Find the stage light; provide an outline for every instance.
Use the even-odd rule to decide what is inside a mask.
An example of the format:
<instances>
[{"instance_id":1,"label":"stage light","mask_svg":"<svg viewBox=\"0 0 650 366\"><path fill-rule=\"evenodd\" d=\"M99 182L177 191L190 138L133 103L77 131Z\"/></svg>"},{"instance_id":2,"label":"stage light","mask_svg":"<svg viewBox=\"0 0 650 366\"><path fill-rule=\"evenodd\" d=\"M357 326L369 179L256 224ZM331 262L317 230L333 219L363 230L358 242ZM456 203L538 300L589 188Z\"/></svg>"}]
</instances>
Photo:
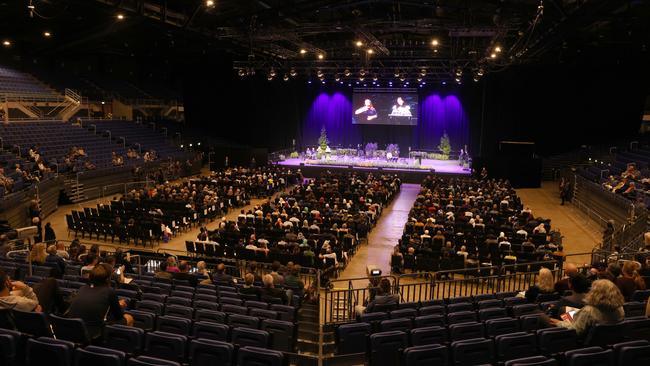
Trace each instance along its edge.
<instances>
[{"instance_id":1,"label":"stage light","mask_svg":"<svg viewBox=\"0 0 650 366\"><path fill-rule=\"evenodd\" d=\"M484 74L484 70L483 68L479 68L477 72L478 77L479 76L483 76Z\"/></svg>"},{"instance_id":2,"label":"stage light","mask_svg":"<svg viewBox=\"0 0 650 366\"><path fill-rule=\"evenodd\" d=\"M317 76L320 78L322 78L323 74L323 72L319 69L317 72Z\"/></svg>"},{"instance_id":3,"label":"stage light","mask_svg":"<svg viewBox=\"0 0 650 366\"><path fill-rule=\"evenodd\" d=\"M244 69L240 69L238 70L238 74L240 77L244 77L246 74L245 70Z\"/></svg>"},{"instance_id":4,"label":"stage light","mask_svg":"<svg viewBox=\"0 0 650 366\"><path fill-rule=\"evenodd\" d=\"M49 31L45 31L43 34L44 37L48 38L52 36L52 35Z\"/></svg>"},{"instance_id":5,"label":"stage light","mask_svg":"<svg viewBox=\"0 0 650 366\"><path fill-rule=\"evenodd\" d=\"M199 142L198 141L197 146L200 146L201 144L201 142Z\"/></svg>"},{"instance_id":6,"label":"stage light","mask_svg":"<svg viewBox=\"0 0 650 366\"><path fill-rule=\"evenodd\" d=\"M442 85L446 85L447 84L446 81L442 81Z\"/></svg>"},{"instance_id":7,"label":"stage light","mask_svg":"<svg viewBox=\"0 0 650 366\"><path fill-rule=\"evenodd\" d=\"M423 81L422 80L421 76L420 78L419 76L416 80L419 82Z\"/></svg>"},{"instance_id":8,"label":"stage light","mask_svg":"<svg viewBox=\"0 0 650 366\"><path fill-rule=\"evenodd\" d=\"M500 46L496 46L494 50L496 53L500 53L502 50Z\"/></svg>"},{"instance_id":9,"label":"stage light","mask_svg":"<svg viewBox=\"0 0 650 366\"><path fill-rule=\"evenodd\" d=\"M420 70L420 74L422 77L426 76L426 68L425 70L424 68Z\"/></svg>"},{"instance_id":10,"label":"stage light","mask_svg":"<svg viewBox=\"0 0 650 366\"><path fill-rule=\"evenodd\" d=\"M363 69L360 69L359 73L361 76L365 76L366 74L366 73L365 69L361 68Z\"/></svg>"},{"instance_id":11,"label":"stage light","mask_svg":"<svg viewBox=\"0 0 650 366\"><path fill-rule=\"evenodd\" d=\"M397 69L394 74L394 75L396 78L400 76L400 73Z\"/></svg>"},{"instance_id":12,"label":"stage light","mask_svg":"<svg viewBox=\"0 0 650 366\"><path fill-rule=\"evenodd\" d=\"M400 81L403 81L401 82L405 81L406 77L403 75L400 76Z\"/></svg>"},{"instance_id":13,"label":"stage light","mask_svg":"<svg viewBox=\"0 0 650 366\"><path fill-rule=\"evenodd\" d=\"M473 79L474 82L478 82L479 81L479 77L477 76L476 75Z\"/></svg>"},{"instance_id":14,"label":"stage light","mask_svg":"<svg viewBox=\"0 0 650 366\"><path fill-rule=\"evenodd\" d=\"M304 49L300 49L299 53L302 55L306 54L307 52L308 51Z\"/></svg>"},{"instance_id":15,"label":"stage light","mask_svg":"<svg viewBox=\"0 0 650 366\"><path fill-rule=\"evenodd\" d=\"M312 82L312 80L310 79L306 82L309 84L313 83Z\"/></svg>"},{"instance_id":16,"label":"stage light","mask_svg":"<svg viewBox=\"0 0 650 366\"><path fill-rule=\"evenodd\" d=\"M497 54L495 53L493 53L489 56L493 59L495 59L497 56Z\"/></svg>"},{"instance_id":17,"label":"stage light","mask_svg":"<svg viewBox=\"0 0 650 366\"><path fill-rule=\"evenodd\" d=\"M434 49L434 53L437 53L438 51L438 49Z\"/></svg>"},{"instance_id":18,"label":"stage light","mask_svg":"<svg viewBox=\"0 0 650 366\"><path fill-rule=\"evenodd\" d=\"M285 82L289 80L289 76L286 74L284 74L283 79Z\"/></svg>"},{"instance_id":19,"label":"stage light","mask_svg":"<svg viewBox=\"0 0 650 366\"><path fill-rule=\"evenodd\" d=\"M364 81L365 78L362 76L360 76L359 79L360 81Z\"/></svg>"},{"instance_id":20,"label":"stage light","mask_svg":"<svg viewBox=\"0 0 650 366\"><path fill-rule=\"evenodd\" d=\"M101 104L104 105L105 105L105 101L101 101Z\"/></svg>"},{"instance_id":21,"label":"stage light","mask_svg":"<svg viewBox=\"0 0 650 366\"><path fill-rule=\"evenodd\" d=\"M189 147L192 147L194 145L191 143L190 142Z\"/></svg>"},{"instance_id":22,"label":"stage light","mask_svg":"<svg viewBox=\"0 0 650 366\"><path fill-rule=\"evenodd\" d=\"M431 43L434 47L439 45L439 43L438 39L436 39L434 38L431 42Z\"/></svg>"},{"instance_id":23,"label":"stage light","mask_svg":"<svg viewBox=\"0 0 650 366\"><path fill-rule=\"evenodd\" d=\"M359 40L359 41L356 42L356 46L358 47L362 47L363 46L363 42Z\"/></svg>"},{"instance_id":24,"label":"stage light","mask_svg":"<svg viewBox=\"0 0 650 366\"><path fill-rule=\"evenodd\" d=\"M126 17L122 14L117 14L117 16L116 16L118 20L122 20Z\"/></svg>"},{"instance_id":25,"label":"stage light","mask_svg":"<svg viewBox=\"0 0 650 366\"><path fill-rule=\"evenodd\" d=\"M295 77L297 74L296 70L293 68L291 68L290 72L290 76L293 77Z\"/></svg>"},{"instance_id":26,"label":"stage light","mask_svg":"<svg viewBox=\"0 0 650 366\"><path fill-rule=\"evenodd\" d=\"M335 81L338 81L336 82L340 81L340 75L339 74L335 74Z\"/></svg>"},{"instance_id":27,"label":"stage light","mask_svg":"<svg viewBox=\"0 0 650 366\"><path fill-rule=\"evenodd\" d=\"M12 45L11 41L7 40L5 40L2 42L3 46L8 47L10 47Z\"/></svg>"},{"instance_id":28,"label":"stage light","mask_svg":"<svg viewBox=\"0 0 650 366\"><path fill-rule=\"evenodd\" d=\"M461 77L463 72L461 68L457 68L456 72L456 76L460 77L460 75Z\"/></svg>"},{"instance_id":29,"label":"stage light","mask_svg":"<svg viewBox=\"0 0 650 366\"><path fill-rule=\"evenodd\" d=\"M182 143L180 146L181 149L185 147L184 146Z\"/></svg>"},{"instance_id":30,"label":"stage light","mask_svg":"<svg viewBox=\"0 0 650 366\"><path fill-rule=\"evenodd\" d=\"M205 3L207 7L214 7L215 5L215 1L213 0L206 0L206 2Z\"/></svg>"},{"instance_id":31,"label":"stage light","mask_svg":"<svg viewBox=\"0 0 650 366\"><path fill-rule=\"evenodd\" d=\"M276 72L274 68L271 68L269 74L269 76L274 77L276 76Z\"/></svg>"},{"instance_id":32,"label":"stage light","mask_svg":"<svg viewBox=\"0 0 650 366\"><path fill-rule=\"evenodd\" d=\"M377 75L373 76L373 81L377 81L378 79Z\"/></svg>"},{"instance_id":33,"label":"stage light","mask_svg":"<svg viewBox=\"0 0 650 366\"><path fill-rule=\"evenodd\" d=\"M318 54L318 59L321 60L325 57L324 56L323 54Z\"/></svg>"},{"instance_id":34,"label":"stage light","mask_svg":"<svg viewBox=\"0 0 650 366\"><path fill-rule=\"evenodd\" d=\"M367 52L369 54L373 54L374 51L372 49L368 49Z\"/></svg>"},{"instance_id":35,"label":"stage light","mask_svg":"<svg viewBox=\"0 0 650 366\"><path fill-rule=\"evenodd\" d=\"M344 71L344 75L347 77L351 75L351 72L349 68L346 68Z\"/></svg>"},{"instance_id":36,"label":"stage light","mask_svg":"<svg viewBox=\"0 0 650 366\"><path fill-rule=\"evenodd\" d=\"M268 81L272 81L274 77L270 75L268 75L267 78Z\"/></svg>"}]
</instances>

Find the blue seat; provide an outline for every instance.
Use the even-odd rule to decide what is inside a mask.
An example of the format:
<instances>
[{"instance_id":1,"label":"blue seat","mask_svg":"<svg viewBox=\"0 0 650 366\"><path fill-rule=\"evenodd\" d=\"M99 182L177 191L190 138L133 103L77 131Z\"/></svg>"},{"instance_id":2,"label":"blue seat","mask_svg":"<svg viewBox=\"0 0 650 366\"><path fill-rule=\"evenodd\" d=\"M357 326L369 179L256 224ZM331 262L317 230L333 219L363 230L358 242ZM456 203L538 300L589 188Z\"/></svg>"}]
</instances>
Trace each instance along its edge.
<instances>
[{"instance_id":1,"label":"blue seat","mask_svg":"<svg viewBox=\"0 0 650 366\"><path fill-rule=\"evenodd\" d=\"M623 342L625 339L625 324L622 322L612 324L596 324L591 326L584 341L584 345L589 346L599 346L603 347L617 343Z\"/></svg>"},{"instance_id":2,"label":"blue seat","mask_svg":"<svg viewBox=\"0 0 650 366\"><path fill-rule=\"evenodd\" d=\"M257 329L259 328L260 321L259 318L250 316L244 315L233 314L228 316L227 320L227 324L233 328L238 327Z\"/></svg>"},{"instance_id":3,"label":"blue seat","mask_svg":"<svg viewBox=\"0 0 650 366\"><path fill-rule=\"evenodd\" d=\"M418 313L420 316L436 314L444 315L446 314L446 310L444 306L440 305L433 305L429 306L421 307L418 309Z\"/></svg>"},{"instance_id":4,"label":"blue seat","mask_svg":"<svg viewBox=\"0 0 650 366\"><path fill-rule=\"evenodd\" d=\"M416 346L420 346L434 344L440 344L447 343L448 339L447 333L447 329L443 327L437 326L433 326L429 327L417 328L411 330L410 334L411 340L411 345Z\"/></svg>"},{"instance_id":5,"label":"blue seat","mask_svg":"<svg viewBox=\"0 0 650 366\"><path fill-rule=\"evenodd\" d=\"M73 319L63 318L50 313L49 318L54 334L56 338L72 342L79 345L85 345L89 344L91 340L87 329L82 319ZM100 336L101 329L99 329L96 337Z\"/></svg>"},{"instance_id":6,"label":"blue seat","mask_svg":"<svg viewBox=\"0 0 650 366\"><path fill-rule=\"evenodd\" d=\"M222 304L221 307L221 311L225 313L230 314L247 315L248 313L248 308L242 306L229 304Z\"/></svg>"},{"instance_id":7,"label":"blue seat","mask_svg":"<svg viewBox=\"0 0 650 366\"><path fill-rule=\"evenodd\" d=\"M122 289L120 288L115 290L115 294L119 297L121 297L131 299L137 299L138 295L137 291L130 290L126 289Z\"/></svg>"},{"instance_id":8,"label":"blue seat","mask_svg":"<svg viewBox=\"0 0 650 366\"><path fill-rule=\"evenodd\" d=\"M15 336L10 334L0 333L0 365L6 366L13 365L17 362L16 357L18 342L19 341Z\"/></svg>"},{"instance_id":9,"label":"blue seat","mask_svg":"<svg viewBox=\"0 0 650 366\"><path fill-rule=\"evenodd\" d=\"M237 364L239 366L282 366L284 358L282 352L260 348L247 346L242 348L238 351Z\"/></svg>"},{"instance_id":10,"label":"blue seat","mask_svg":"<svg viewBox=\"0 0 650 366\"><path fill-rule=\"evenodd\" d=\"M43 365L54 366L69 366L72 362L72 353L75 345L71 342L44 337L40 337L36 339L32 338L27 340L26 353L26 366L39 366Z\"/></svg>"},{"instance_id":11,"label":"blue seat","mask_svg":"<svg viewBox=\"0 0 650 366\"><path fill-rule=\"evenodd\" d=\"M191 341L189 349L190 366L202 366L225 365L231 365L233 361L234 347L232 344L220 341L204 339L197 339Z\"/></svg>"},{"instance_id":12,"label":"blue seat","mask_svg":"<svg viewBox=\"0 0 650 366\"><path fill-rule=\"evenodd\" d=\"M251 308L250 311L249 315L252 316L257 317L261 319L278 319L278 313L272 310L261 309L257 308Z\"/></svg>"},{"instance_id":13,"label":"blue seat","mask_svg":"<svg viewBox=\"0 0 650 366\"><path fill-rule=\"evenodd\" d=\"M337 338L338 354L367 353L367 337L370 333L372 329L371 325L367 323L362 322L360 323L342 324L337 329Z\"/></svg>"},{"instance_id":14,"label":"blue seat","mask_svg":"<svg viewBox=\"0 0 650 366\"><path fill-rule=\"evenodd\" d=\"M525 315L537 313L541 312L540 311L539 306L536 304L518 304L520 305L516 305L512 306L512 312L513 316L518 317Z\"/></svg>"},{"instance_id":15,"label":"blue seat","mask_svg":"<svg viewBox=\"0 0 650 366\"><path fill-rule=\"evenodd\" d=\"M156 302L163 303L166 301L166 295L157 294L153 293L146 293L145 291L142 295L142 301L143 301L147 300Z\"/></svg>"},{"instance_id":16,"label":"blue seat","mask_svg":"<svg viewBox=\"0 0 650 366\"><path fill-rule=\"evenodd\" d=\"M543 356L532 356L534 357L521 358L512 360L505 362L504 366L558 366L558 361L552 358L547 358Z\"/></svg>"},{"instance_id":17,"label":"blue seat","mask_svg":"<svg viewBox=\"0 0 650 366\"><path fill-rule=\"evenodd\" d=\"M195 313L195 321L208 321L223 324L225 323L227 315L223 312L203 309L202 309L197 309Z\"/></svg>"},{"instance_id":18,"label":"blue seat","mask_svg":"<svg viewBox=\"0 0 650 366\"><path fill-rule=\"evenodd\" d=\"M224 341L224 342L228 340L229 327L227 325L211 322L199 321L194 323L192 333L193 338L201 338L211 340L220 341Z\"/></svg>"},{"instance_id":19,"label":"blue seat","mask_svg":"<svg viewBox=\"0 0 650 366\"><path fill-rule=\"evenodd\" d=\"M152 313L158 315L162 315L163 313L164 308L164 304L157 302L149 300L144 300L136 303L135 309L140 311L144 311Z\"/></svg>"},{"instance_id":20,"label":"blue seat","mask_svg":"<svg viewBox=\"0 0 650 366\"><path fill-rule=\"evenodd\" d=\"M408 340L407 333L400 331L391 331L387 332L381 332L370 335L370 364L374 366L393 365L399 365L400 360L401 351L408 346Z\"/></svg>"},{"instance_id":21,"label":"blue seat","mask_svg":"<svg viewBox=\"0 0 650 366\"><path fill-rule=\"evenodd\" d=\"M519 317L520 325L521 330L528 332L548 327L543 317L543 314L539 313L540 314L530 314Z\"/></svg>"},{"instance_id":22,"label":"blue seat","mask_svg":"<svg viewBox=\"0 0 650 366\"><path fill-rule=\"evenodd\" d=\"M479 321L484 321L492 319L504 318L507 317L507 312L505 308L495 307L493 308L488 308L479 310L478 313Z\"/></svg>"},{"instance_id":23,"label":"blue seat","mask_svg":"<svg viewBox=\"0 0 650 366\"><path fill-rule=\"evenodd\" d=\"M157 320L157 325L156 329L162 332L171 333L185 336L189 336L191 330L192 324L191 320L183 318L172 316L160 316Z\"/></svg>"},{"instance_id":24,"label":"blue seat","mask_svg":"<svg viewBox=\"0 0 650 366\"><path fill-rule=\"evenodd\" d=\"M526 304L527 302L526 298L520 297L507 297L502 299L505 306L510 307L522 304Z\"/></svg>"},{"instance_id":25,"label":"blue seat","mask_svg":"<svg viewBox=\"0 0 650 366\"><path fill-rule=\"evenodd\" d=\"M537 343L535 334L529 333L519 332L517 333L505 334L499 335L495 337L496 355L498 360L502 362L518 358L533 356L537 355Z\"/></svg>"},{"instance_id":26,"label":"blue seat","mask_svg":"<svg viewBox=\"0 0 650 366\"><path fill-rule=\"evenodd\" d=\"M452 360L454 365L462 366L467 365L473 365L490 364L494 358L494 345L492 340L481 338L470 339L452 342L451 347Z\"/></svg>"},{"instance_id":27,"label":"blue seat","mask_svg":"<svg viewBox=\"0 0 650 366\"><path fill-rule=\"evenodd\" d=\"M256 329L244 328L233 328L231 334L231 342L236 345L243 347L248 346L264 348L268 347L270 337L268 332Z\"/></svg>"},{"instance_id":28,"label":"blue seat","mask_svg":"<svg viewBox=\"0 0 650 366\"><path fill-rule=\"evenodd\" d=\"M13 310L13 317L17 330L33 337L53 337L52 331L49 323L44 313L34 312L24 312Z\"/></svg>"},{"instance_id":29,"label":"blue seat","mask_svg":"<svg viewBox=\"0 0 650 366\"><path fill-rule=\"evenodd\" d=\"M146 311L130 310L125 312L129 314L134 318L134 326L143 330L147 331L151 331L154 329L156 322L156 314Z\"/></svg>"},{"instance_id":30,"label":"blue seat","mask_svg":"<svg viewBox=\"0 0 650 366\"><path fill-rule=\"evenodd\" d=\"M271 304L270 310L276 311L279 315L279 320L294 322L296 317L297 310L295 307L287 305L277 304Z\"/></svg>"},{"instance_id":31,"label":"blue seat","mask_svg":"<svg viewBox=\"0 0 650 366\"><path fill-rule=\"evenodd\" d=\"M192 295L189 295L189 297L182 297L171 295L173 296L167 297L166 302L165 301L166 306L173 305L178 305L187 307L191 307L192 305Z\"/></svg>"},{"instance_id":32,"label":"blue seat","mask_svg":"<svg viewBox=\"0 0 650 366\"><path fill-rule=\"evenodd\" d=\"M218 311L219 310L219 306L220 305L215 302L202 300L195 300L194 303L193 307L198 310L201 309L205 309L214 311Z\"/></svg>"},{"instance_id":33,"label":"blue seat","mask_svg":"<svg viewBox=\"0 0 650 366\"><path fill-rule=\"evenodd\" d=\"M599 347L589 347L583 348L565 352L566 366L615 366L614 357L614 353L612 349L604 350Z\"/></svg>"},{"instance_id":34,"label":"blue seat","mask_svg":"<svg viewBox=\"0 0 650 366\"><path fill-rule=\"evenodd\" d=\"M126 354L121 351L93 346L89 346L83 349L81 348L76 349L74 355L74 366L81 366L92 365L95 366L122 366L125 364Z\"/></svg>"},{"instance_id":35,"label":"blue seat","mask_svg":"<svg viewBox=\"0 0 650 366\"><path fill-rule=\"evenodd\" d=\"M462 312L448 313L447 316L447 324L452 325L450 324L469 322L474 322L477 320L476 313L472 311L460 311Z\"/></svg>"},{"instance_id":36,"label":"blue seat","mask_svg":"<svg viewBox=\"0 0 650 366\"><path fill-rule=\"evenodd\" d=\"M537 331L538 345L541 353L548 356L552 356L563 353L578 347L576 330L559 327L555 327L543 329Z\"/></svg>"},{"instance_id":37,"label":"blue seat","mask_svg":"<svg viewBox=\"0 0 650 366\"><path fill-rule=\"evenodd\" d=\"M626 302L624 305L625 317L627 318L641 316L645 316L645 310L646 304L642 302Z\"/></svg>"},{"instance_id":38,"label":"blue seat","mask_svg":"<svg viewBox=\"0 0 650 366\"><path fill-rule=\"evenodd\" d=\"M269 304L265 302L255 301L245 301L244 305L248 308L251 309L255 308L258 309L268 310L269 308Z\"/></svg>"},{"instance_id":39,"label":"blue seat","mask_svg":"<svg viewBox=\"0 0 650 366\"><path fill-rule=\"evenodd\" d=\"M628 319L624 321L626 334L630 339L643 340L650 342L650 318L640 318L638 319Z\"/></svg>"},{"instance_id":40,"label":"blue seat","mask_svg":"<svg viewBox=\"0 0 650 366\"><path fill-rule=\"evenodd\" d=\"M448 351L447 347L437 344L426 345L416 346L407 348L403 351L404 365L407 366L420 366L443 365L448 365Z\"/></svg>"},{"instance_id":41,"label":"blue seat","mask_svg":"<svg viewBox=\"0 0 650 366\"><path fill-rule=\"evenodd\" d=\"M485 334L483 324L478 322L467 322L465 323L454 324L449 326L449 336L451 342L457 341L476 338L483 338Z\"/></svg>"},{"instance_id":42,"label":"blue seat","mask_svg":"<svg viewBox=\"0 0 650 366\"><path fill-rule=\"evenodd\" d=\"M128 360L127 366L181 366L181 364L177 362L152 357L144 356L140 356L136 358L132 358Z\"/></svg>"},{"instance_id":43,"label":"blue seat","mask_svg":"<svg viewBox=\"0 0 650 366\"><path fill-rule=\"evenodd\" d=\"M182 362L184 358L187 341L187 337L180 335L156 331L147 333L145 339L145 355L149 356L177 362Z\"/></svg>"},{"instance_id":44,"label":"blue seat","mask_svg":"<svg viewBox=\"0 0 650 366\"><path fill-rule=\"evenodd\" d=\"M385 320L380 322L380 329L382 332L395 331L395 330L400 331L407 333L412 329L413 325L411 319L405 318L398 319L393 319Z\"/></svg>"},{"instance_id":45,"label":"blue seat","mask_svg":"<svg viewBox=\"0 0 650 366\"><path fill-rule=\"evenodd\" d=\"M495 308L499 308L503 307L503 303L501 300L492 298L493 299L488 299L477 302L477 306L479 310L484 309Z\"/></svg>"},{"instance_id":46,"label":"blue seat","mask_svg":"<svg viewBox=\"0 0 650 366\"><path fill-rule=\"evenodd\" d=\"M496 299L496 295L494 294L479 294L473 296L472 301L478 305L481 301Z\"/></svg>"},{"instance_id":47,"label":"blue seat","mask_svg":"<svg viewBox=\"0 0 650 366\"><path fill-rule=\"evenodd\" d=\"M179 317L187 319L192 319L193 317L194 310L192 307L172 304L173 305L167 305L165 308L164 314L168 316L172 316Z\"/></svg>"},{"instance_id":48,"label":"blue seat","mask_svg":"<svg viewBox=\"0 0 650 366\"><path fill-rule=\"evenodd\" d=\"M241 307L243 304L243 300L239 299L240 298L223 297L219 297L219 303L223 305L221 306L230 305L237 306Z\"/></svg>"},{"instance_id":49,"label":"blue seat","mask_svg":"<svg viewBox=\"0 0 650 366\"><path fill-rule=\"evenodd\" d=\"M415 318L418 314L417 309L413 308L404 308L402 309L394 310L389 313L390 318L393 319L407 318L411 319Z\"/></svg>"},{"instance_id":50,"label":"blue seat","mask_svg":"<svg viewBox=\"0 0 650 366\"><path fill-rule=\"evenodd\" d=\"M513 318L501 318L497 319L492 319L485 321L486 335L488 337L494 337L502 334L506 334L518 332L520 329L518 320Z\"/></svg>"},{"instance_id":51,"label":"blue seat","mask_svg":"<svg viewBox=\"0 0 650 366\"><path fill-rule=\"evenodd\" d=\"M218 303L218 298L216 295L212 294L199 293L195 295L194 299L195 305L197 301L203 301L213 303Z\"/></svg>"},{"instance_id":52,"label":"blue seat","mask_svg":"<svg viewBox=\"0 0 650 366\"><path fill-rule=\"evenodd\" d=\"M630 365L634 364L643 365L650 365L650 342L643 340L633 341L615 344L612 348L615 354L616 365Z\"/></svg>"},{"instance_id":53,"label":"blue seat","mask_svg":"<svg viewBox=\"0 0 650 366\"><path fill-rule=\"evenodd\" d=\"M472 303L466 302L461 302L457 303L454 303L447 305L447 313L452 313L464 311L474 311L474 307Z\"/></svg>"},{"instance_id":54,"label":"blue seat","mask_svg":"<svg viewBox=\"0 0 650 366\"><path fill-rule=\"evenodd\" d=\"M131 327L120 325L107 325L104 329L103 343L105 347L121 351L130 354L139 354L143 348L144 342L144 331L139 328Z\"/></svg>"},{"instance_id":55,"label":"blue seat","mask_svg":"<svg viewBox=\"0 0 650 366\"><path fill-rule=\"evenodd\" d=\"M438 314L431 314L429 315L425 315L419 316L414 319L414 327L416 328L432 326L445 326L445 319L444 315Z\"/></svg>"},{"instance_id":56,"label":"blue seat","mask_svg":"<svg viewBox=\"0 0 650 366\"><path fill-rule=\"evenodd\" d=\"M447 298L448 304L469 303L472 303L473 301L473 297L471 296L458 296L454 297Z\"/></svg>"},{"instance_id":57,"label":"blue seat","mask_svg":"<svg viewBox=\"0 0 650 366\"><path fill-rule=\"evenodd\" d=\"M172 290L170 294L170 298L169 298L166 300L170 301L168 300L171 298L183 298L192 300L194 296L194 293L193 292L183 291Z\"/></svg>"},{"instance_id":58,"label":"blue seat","mask_svg":"<svg viewBox=\"0 0 650 366\"><path fill-rule=\"evenodd\" d=\"M294 352L295 346L296 333L295 326L293 323L285 321L268 319L263 319L261 326L261 330L268 332L271 336L270 341L270 347L275 350L285 352Z\"/></svg>"}]
</instances>

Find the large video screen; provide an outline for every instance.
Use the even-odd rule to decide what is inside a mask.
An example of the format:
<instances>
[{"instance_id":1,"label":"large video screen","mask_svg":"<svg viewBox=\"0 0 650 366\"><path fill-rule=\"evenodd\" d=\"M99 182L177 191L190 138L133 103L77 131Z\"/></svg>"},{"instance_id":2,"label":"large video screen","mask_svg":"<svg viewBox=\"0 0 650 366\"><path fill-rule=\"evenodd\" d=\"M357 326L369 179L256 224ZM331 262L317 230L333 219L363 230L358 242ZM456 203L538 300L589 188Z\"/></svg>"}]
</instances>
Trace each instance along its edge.
<instances>
[{"instance_id":1,"label":"large video screen","mask_svg":"<svg viewBox=\"0 0 650 366\"><path fill-rule=\"evenodd\" d=\"M352 124L359 124L403 125L410 126L417 125L418 115L418 94L414 91L408 91L400 92L399 90L379 91L353 90L353 109Z\"/></svg>"}]
</instances>

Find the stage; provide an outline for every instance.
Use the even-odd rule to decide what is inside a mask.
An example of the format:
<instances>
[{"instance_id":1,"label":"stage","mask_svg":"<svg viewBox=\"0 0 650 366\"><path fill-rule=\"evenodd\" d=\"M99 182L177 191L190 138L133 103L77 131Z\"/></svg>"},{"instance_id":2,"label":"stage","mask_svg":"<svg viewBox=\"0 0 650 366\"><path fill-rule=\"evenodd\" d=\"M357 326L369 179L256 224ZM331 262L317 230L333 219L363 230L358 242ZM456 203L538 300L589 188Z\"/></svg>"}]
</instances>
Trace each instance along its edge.
<instances>
[{"instance_id":1,"label":"stage","mask_svg":"<svg viewBox=\"0 0 650 366\"><path fill-rule=\"evenodd\" d=\"M298 158L288 158L275 164L282 166L299 168L306 177L314 177L327 170L332 171L348 171L352 169L356 171L371 172L375 171L385 173L396 174L406 183L420 183L424 177L433 173L437 174L466 176L471 174L471 169L462 166L458 160L446 160L422 159L421 163L414 159L401 158L396 162L389 162L385 159L373 159L344 157L335 159L325 160Z\"/></svg>"}]
</instances>

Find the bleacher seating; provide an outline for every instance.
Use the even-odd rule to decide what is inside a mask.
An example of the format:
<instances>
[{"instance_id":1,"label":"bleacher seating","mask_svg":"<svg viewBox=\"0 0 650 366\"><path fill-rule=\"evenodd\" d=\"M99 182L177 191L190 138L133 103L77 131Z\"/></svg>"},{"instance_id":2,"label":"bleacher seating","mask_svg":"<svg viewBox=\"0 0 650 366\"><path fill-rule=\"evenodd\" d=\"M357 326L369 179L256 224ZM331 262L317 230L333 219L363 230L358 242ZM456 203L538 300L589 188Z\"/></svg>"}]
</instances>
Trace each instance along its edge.
<instances>
[{"instance_id":1,"label":"bleacher seating","mask_svg":"<svg viewBox=\"0 0 650 366\"><path fill-rule=\"evenodd\" d=\"M26 98L37 101L52 101L61 100L62 96L32 76L14 69L2 66L0 66L0 95L4 95L8 98L18 98L16 99Z\"/></svg>"},{"instance_id":2,"label":"bleacher seating","mask_svg":"<svg viewBox=\"0 0 650 366\"><path fill-rule=\"evenodd\" d=\"M141 124L130 121L97 120L85 122L84 125L89 128L90 125L95 125L98 133L103 133L109 130L112 139L117 140L124 137L128 146L133 147L138 143L142 152L154 150L160 159L178 158L184 155L184 152L177 147L168 142L163 134L150 128L146 125Z\"/></svg>"}]
</instances>

